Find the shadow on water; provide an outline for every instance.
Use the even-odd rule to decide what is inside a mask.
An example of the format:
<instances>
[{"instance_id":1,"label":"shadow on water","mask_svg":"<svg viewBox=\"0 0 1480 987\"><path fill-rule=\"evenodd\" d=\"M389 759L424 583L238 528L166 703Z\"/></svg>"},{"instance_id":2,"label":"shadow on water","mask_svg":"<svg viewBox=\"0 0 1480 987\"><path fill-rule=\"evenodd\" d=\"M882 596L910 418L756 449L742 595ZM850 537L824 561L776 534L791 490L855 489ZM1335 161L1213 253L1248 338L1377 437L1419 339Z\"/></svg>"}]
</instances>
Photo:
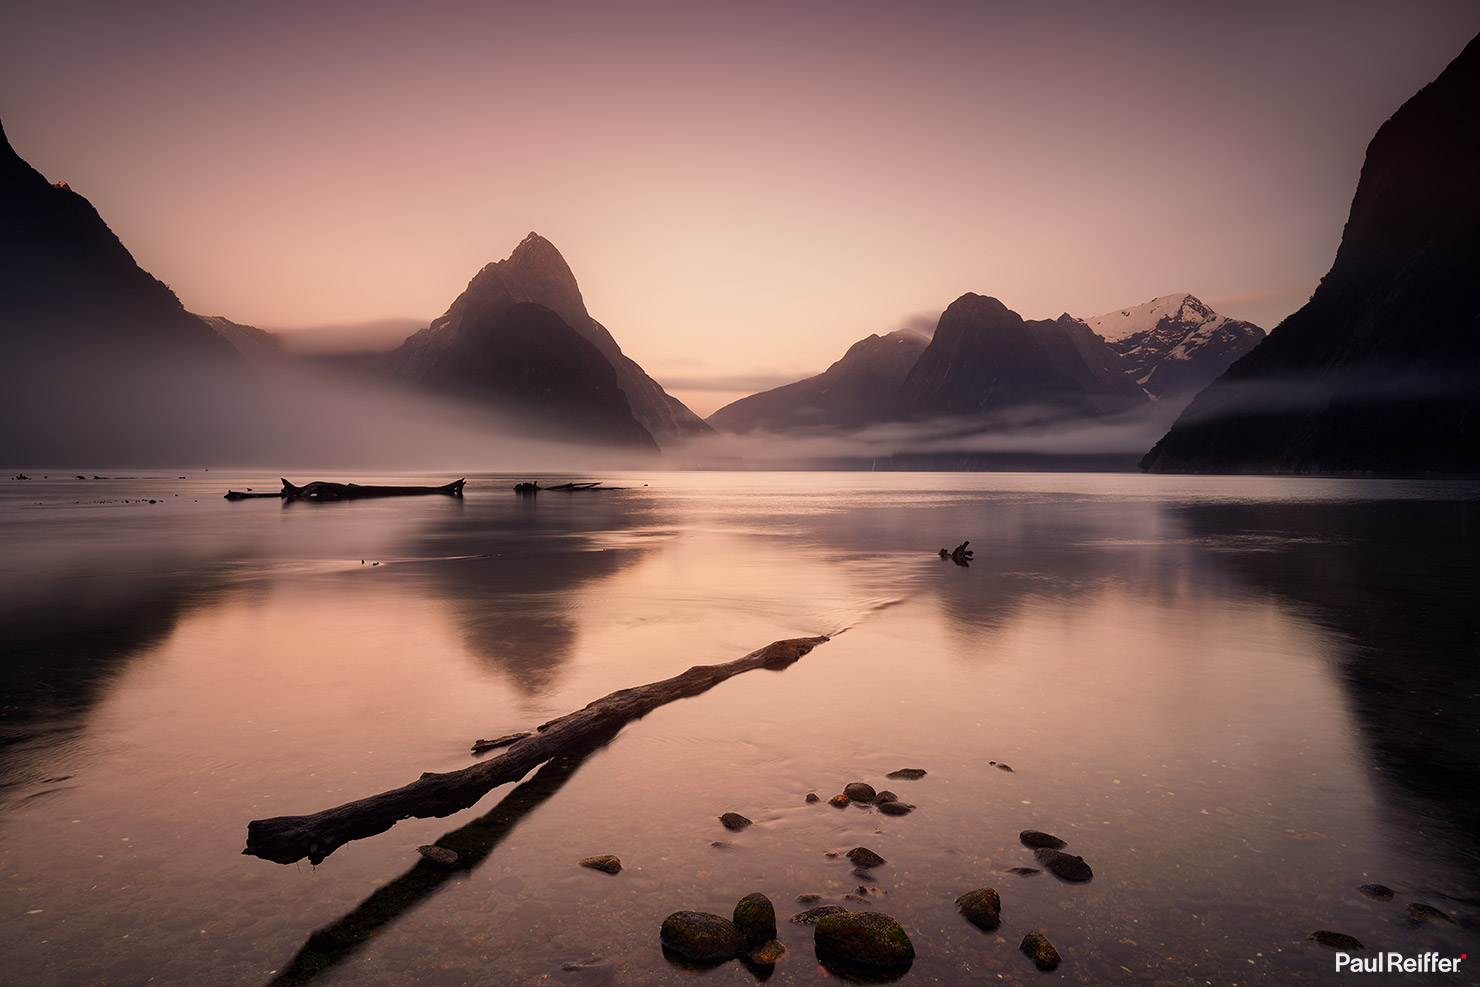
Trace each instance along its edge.
<instances>
[{"instance_id":1,"label":"shadow on water","mask_svg":"<svg viewBox=\"0 0 1480 987\"><path fill-rule=\"evenodd\" d=\"M1310 618L1347 640L1340 672L1355 716L1367 743L1374 781L1387 800L1383 810L1396 841L1423 855L1445 855L1468 873L1470 896L1480 891L1480 861L1472 840L1480 810L1480 605L1480 502L1385 502L1183 505L1171 511L1189 530L1221 554L1229 567L1256 586L1298 604Z\"/></svg>"},{"instance_id":2,"label":"shadow on water","mask_svg":"<svg viewBox=\"0 0 1480 987\"><path fill-rule=\"evenodd\" d=\"M89 586L89 591L49 596L0 611L6 639L0 665L0 788L26 782L28 752L39 743L51 749L60 739L82 728L90 711L105 697L110 687L137 658L167 638L185 613L219 596L223 586L196 572L134 575Z\"/></svg>"},{"instance_id":3,"label":"shadow on water","mask_svg":"<svg viewBox=\"0 0 1480 987\"><path fill-rule=\"evenodd\" d=\"M530 779L516 787L488 813L438 839L435 844L458 853L458 861L451 867L441 867L422 859L400 877L378 889L352 911L330 925L315 931L279 975L270 980L268 987L283 987L306 984L354 955L368 940L431 898L449 882L480 865L530 813L558 792L573 776L589 756L605 747L621 729L621 724L574 751L557 756L542 766Z\"/></svg>"}]
</instances>

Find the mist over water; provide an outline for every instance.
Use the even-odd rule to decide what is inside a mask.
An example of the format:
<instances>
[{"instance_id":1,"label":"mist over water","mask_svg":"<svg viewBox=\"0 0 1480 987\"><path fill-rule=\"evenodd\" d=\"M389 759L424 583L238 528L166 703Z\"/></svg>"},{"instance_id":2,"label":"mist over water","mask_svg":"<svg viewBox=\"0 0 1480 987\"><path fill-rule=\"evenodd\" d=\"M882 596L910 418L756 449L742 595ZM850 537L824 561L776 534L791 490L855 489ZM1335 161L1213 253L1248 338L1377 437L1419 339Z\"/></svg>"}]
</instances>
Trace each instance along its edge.
<instances>
[{"instance_id":1,"label":"mist over water","mask_svg":"<svg viewBox=\"0 0 1480 987\"><path fill-rule=\"evenodd\" d=\"M1333 955L1304 936L1336 928L1381 951L1474 953L1480 876L1471 845L1480 763L1472 719L1480 489L1467 483L1072 475L601 473L607 492L512 494L519 473L472 475L465 495L317 504L221 500L225 488L276 487L277 471L130 471L129 479L0 481L0 616L8 631L0 728L0 930L16 982L224 984L692 983L659 949L658 924L675 909L728 912L743 893L764 891L785 920L803 892L899 918L920 954L901 984L1037 977L1069 983L1327 982ZM616 690L742 655L777 638L837 634L784 672L751 672L643 718L586 758L552 765L448 819L413 820L339 850L319 867L284 867L241 855L247 820L317 810L468 764L472 740L531 727ZM1027 827L1058 834L1095 869L1088 885L1007 872L1035 862L1016 834ZM919 808L904 817L804 803L856 779L891 788ZM836 979L814 959L810 929L782 922L777 984ZM983 885L1002 893L1003 929L986 935L957 915L954 898ZM451 832L478 864L431 880L414 850ZM1028 929L1044 931L1066 957L1056 973L1041 976L1015 947ZM828 855L861 844L888 861L862 879ZM595 852L622 857L616 877L575 865ZM1435 906L1459 923L1409 921L1409 901ZM968 538L977 558L964 569L935 554ZM425 483L425 475L360 472L342 478ZM715 817L741 811L757 825L733 835ZM1395 889L1391 903L1356 894L1368 882ZM901 766L928 769L918 782L884 779ZM705 977L751 979L734 963Z\"/></svg>"}]
</instances>

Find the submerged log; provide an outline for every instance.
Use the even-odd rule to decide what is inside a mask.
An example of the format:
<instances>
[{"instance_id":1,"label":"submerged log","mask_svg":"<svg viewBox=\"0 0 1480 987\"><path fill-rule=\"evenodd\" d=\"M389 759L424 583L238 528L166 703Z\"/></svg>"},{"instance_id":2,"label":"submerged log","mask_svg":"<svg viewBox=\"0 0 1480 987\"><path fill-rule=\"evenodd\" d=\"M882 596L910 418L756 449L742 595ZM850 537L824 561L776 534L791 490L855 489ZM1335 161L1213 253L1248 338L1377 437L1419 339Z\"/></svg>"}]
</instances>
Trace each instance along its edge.
<instances>
[{"instance_id":1,"label":"submerged log","mask_svg":"<svg viewBox=\"0 0 1480 987\"><path fill-rule=\"evenodd\" d=\"M550 721L500 755L464 769L443 773L427 773L406 786L309 815L273 817L249 822L245 854L288 865L304 858L317 865L346 842L379 834L405 818L444 817L471 806L496 786L519 780L537 765L587 744L591 738L615 732L622 725L674 700L694 696L737 674L761 667L780 671L829 638L820 636L778 641L737 660L718 665L696 666L665 680L611 693L582 709Z\"/></svg>"}]
</instances>

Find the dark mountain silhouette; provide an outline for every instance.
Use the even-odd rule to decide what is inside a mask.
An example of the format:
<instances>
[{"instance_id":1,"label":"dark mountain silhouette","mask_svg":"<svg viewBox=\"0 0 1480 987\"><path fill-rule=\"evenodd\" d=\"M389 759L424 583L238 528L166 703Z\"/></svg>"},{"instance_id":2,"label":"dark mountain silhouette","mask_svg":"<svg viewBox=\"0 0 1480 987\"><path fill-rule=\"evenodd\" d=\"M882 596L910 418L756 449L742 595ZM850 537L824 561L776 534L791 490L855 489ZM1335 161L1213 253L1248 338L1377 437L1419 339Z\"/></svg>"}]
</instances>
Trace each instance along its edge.
<instances>
[{"instance_id":1,"label":"dark mountain silhouette","mask_svg":"<svg viewBox=\"0 0 1480 987\"><path fill-rule=\"evenodd\" d=\"M893 410L893 396L929 342L929 334L905 328L882 336L874 334L852 345L842 357L821 374L740 399L716 411L706 421L719 430L740 433L758 430L777 432L818 426L855 427L888 419Z\"/></svg>"},{"instance_id":2,"label":"dark mountain silhouette","mask_svg":"<svg viewBox=\"0 0 1480 987\"><path fill-rule=\"evenodd\" d=\"M1293 472L1480 473L1480 251L1480 42L1478 37L1430 84L1409 100L1379 129L1369 146L1343 237L1331 269L1308 302L1194 400L1174 426L1141 461L1143 470L1176 472Z\"/></svg>"},{"instance_id":3,"label":"dark mountain silhouette","mask_svg":"<svg viewBox=\"0 0 1480 987\"><path fill-rule=\"evenodd\" d=\"M1144 405L1149 398L1127 374L1119 356L1084 323L1065 314L1056 320L1026 321L995 298L967 293L951 304L942 315L932 341L909 372L898 392L896 412L901 419L916 420L947 417L1007 424L1048 421L1067 417L1104 415Z\"/></svg>"},{"instance_id":4,"label":"dark mountain silhouette","mask_svg":"<svg viewBox=\"0 0 1480 987\"><path fill-rule=\"evenodd\" d=\"M602 353L552 309L532 302L519 302L509 307L465 308L459 333L422 373L421 386L435 392L473 400L522 419L530 433L560 438L576 438L606 445L631 446L659 451L649 431L635 419L614 368Z\"/></svg>"},{"instance_id":5,"label":"dark mountain silhouette","mask_svg":"<svg viewBox=\"0 0 1480 987\"><path fill-rule=\"evenodd\" d=\"M33 358L80 358L97 349L120 349L144 358L173 357L199 358L226 366L242 362L230 346L196 317L187 312L171 290L141 268L87 199L61 183L51 184L14 151L0 127L0 334L4 346L9 352L23 351Z\"/></svg>"},{"instance_id":6,"label":"dark mountain silhouette","mask_svg":"<svg viewBox=\"0 0 1480 987\"><path fill-rule=\"evenodd\" d=\"M711 429L678 400L670 396L633 361L625 356L609 332L588 314L574 275L554 245L532 231L505 260L484 266L442 317L408 338L400 348L387 355L381 366L392 378L425 387L427 370L462 336L470 322L496 317L521 302L534 302L556 313L577 334L595 347L613 367L634 416L659 442L708 433Z\"/></svg>"},{"instance_id":7,"label":"dark mountain silhouette","mask_svg":"<svg viewBox=\"0 0 1480 987\"><path fill-rule=\"evenodd\" d=\"M1122 357L1128 373L1153 397L1162 401L1188 401L1267 336L1264 330L1254 324L1221 316L1191 294L1182 293L1159 297L1141 305L1118 310L1083 321L1106 341Z\"/></svg>"}]
</instances>

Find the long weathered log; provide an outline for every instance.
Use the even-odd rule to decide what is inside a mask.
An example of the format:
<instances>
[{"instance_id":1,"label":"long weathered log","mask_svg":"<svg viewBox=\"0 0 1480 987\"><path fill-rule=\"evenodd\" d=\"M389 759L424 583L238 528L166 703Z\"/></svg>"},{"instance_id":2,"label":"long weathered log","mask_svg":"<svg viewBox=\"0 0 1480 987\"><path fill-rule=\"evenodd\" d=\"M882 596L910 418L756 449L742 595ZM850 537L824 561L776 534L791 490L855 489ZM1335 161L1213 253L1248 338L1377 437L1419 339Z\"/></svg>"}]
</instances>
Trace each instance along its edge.
<instances>
[{"instance_id":1,"label":"long weathered log","mask_svg":"<svg viewBox=\"0 0 1480 987\"><path fill-rule=\"evenodd\" d=\"M718 665L696 666L668 679L611 693L582 709L550 721L500 755L464 769L443 773L427 773L406 786L309 815L273 817L249 822L245 853L283 864L306 858L316 865L347 842L379 834L405 818L444 817L471 806L496 786L521 779L533 768L571 749L576 749L669 702L699 694L731 676L757 668L783 669L829 638L820 636L777 641L738 660Z\"/></svg>"}]
</instances>

